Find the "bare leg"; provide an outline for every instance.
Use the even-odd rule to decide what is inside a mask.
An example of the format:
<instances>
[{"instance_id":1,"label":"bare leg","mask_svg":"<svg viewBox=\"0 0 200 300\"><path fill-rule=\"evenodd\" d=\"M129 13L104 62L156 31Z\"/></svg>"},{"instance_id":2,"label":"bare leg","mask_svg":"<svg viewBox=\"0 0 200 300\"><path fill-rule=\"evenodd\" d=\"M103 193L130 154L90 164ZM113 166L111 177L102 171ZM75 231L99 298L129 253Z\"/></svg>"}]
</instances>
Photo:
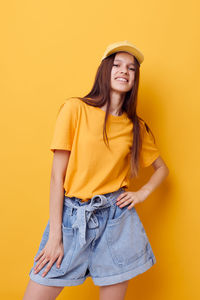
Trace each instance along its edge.
<instances>
[{"instance_id":1,"label":"bare leg","mask_svg":"<svg viewBox=\"0 0 200 300\"><path fill-rule=\"evenodd\" d=\"M128 282L128 280L117 284L116 284L104 286L100 286L100 290L99 288L100 294L100 300L124 300L125 295L128 285L129 280Z\"/></svg>"},{"instance_id":2,"label":"bare leg","mask_svg":"<svg viewBox=\"0 0 200 300\"><path fill-rule=\"evenodd\" d=\"M54 300L60 293L64 287L51 286L47 286L39 284L30 279L27 286L23 299L24 300Z\"/></svg>"}]
</instances>

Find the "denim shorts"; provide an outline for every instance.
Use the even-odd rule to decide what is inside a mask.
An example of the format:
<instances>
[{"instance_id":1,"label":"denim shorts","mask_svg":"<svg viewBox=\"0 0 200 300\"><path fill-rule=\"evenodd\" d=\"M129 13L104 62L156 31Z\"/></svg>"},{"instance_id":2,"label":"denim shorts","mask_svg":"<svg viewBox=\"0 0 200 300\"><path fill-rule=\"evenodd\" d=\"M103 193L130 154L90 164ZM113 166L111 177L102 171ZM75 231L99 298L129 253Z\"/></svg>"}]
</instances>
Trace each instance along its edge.
<instances>
[{"instance_id":1,"label":"denim shorts","mask_svg":"<svg viewBox=\"0 0 200 300\"><path fill-rule=\"evenodd\" d=\"M114 284L128 280L147 270L156 263L156 260L144 228L136 211L135 207L128 209L128 205L121 208L116 204L116 198L126 190L122 187L120 189L109 193L96 195L84 203L80 198L64 196L63 207L62 227L64 254L59 268L56 267L56 260L48 272L43 278L42 276L47 264L35 275L33 269L38 262L35 262L29 273L30 278L39 284L51 286L74 286L82 284L87 277L91 277L95 285L102 286ZM46 244L49 234L49 219L44 231L42 237L36 257Z\"/></svg>"}]
</instances>

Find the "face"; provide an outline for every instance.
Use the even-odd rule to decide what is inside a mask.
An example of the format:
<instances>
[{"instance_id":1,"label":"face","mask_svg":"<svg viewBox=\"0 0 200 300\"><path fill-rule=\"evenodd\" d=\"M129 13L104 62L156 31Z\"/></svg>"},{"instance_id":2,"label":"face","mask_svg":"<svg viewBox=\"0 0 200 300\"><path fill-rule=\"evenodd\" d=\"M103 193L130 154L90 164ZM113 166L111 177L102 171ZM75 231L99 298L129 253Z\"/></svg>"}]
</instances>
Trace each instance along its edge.
<instances>
[{"instance_id":1,"label":"face","mask_svg":"<svg viewBox=\"0 0 200 300\"><path fill-rule=\"evenodd\" d=\"M134 56L126 52L119 52L117 53L116 53L115 57L111 71L111 89L117 92L123 93L128 91L132 88L134 83L135 73Z\"/></svg>"}]
</instances>

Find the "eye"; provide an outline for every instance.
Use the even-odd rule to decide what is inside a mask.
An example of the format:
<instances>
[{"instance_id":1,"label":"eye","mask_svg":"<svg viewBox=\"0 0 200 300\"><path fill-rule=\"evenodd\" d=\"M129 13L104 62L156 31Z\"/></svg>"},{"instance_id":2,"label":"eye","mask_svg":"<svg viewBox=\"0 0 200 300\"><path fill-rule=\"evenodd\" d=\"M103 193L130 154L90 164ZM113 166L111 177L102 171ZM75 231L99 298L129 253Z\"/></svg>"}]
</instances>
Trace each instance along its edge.
<instances>
[{"instance_id":1,"label":"eye","mask_svg":"<svg viewBox=\"0 0 200 300\"><path fill-rule=\"evenodd\" d=\"M119 64L113 64L113 66L119 66ZM129 69L135 71L135 68L131 68Z\"/></svg>"}]
</instances>

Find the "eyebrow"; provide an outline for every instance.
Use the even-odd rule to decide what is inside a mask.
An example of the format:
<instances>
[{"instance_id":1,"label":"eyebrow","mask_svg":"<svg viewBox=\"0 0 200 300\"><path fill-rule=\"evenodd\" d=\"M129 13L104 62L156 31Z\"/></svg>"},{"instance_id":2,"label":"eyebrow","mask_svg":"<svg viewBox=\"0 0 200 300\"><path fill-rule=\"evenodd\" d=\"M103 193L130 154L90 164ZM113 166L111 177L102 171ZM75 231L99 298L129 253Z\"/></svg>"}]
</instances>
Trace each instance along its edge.
<instances>
[{"instance_id":1,"label":"eyebrow","mask_svg":"<svg viewBox=\"0 0 200 300\"><path fill-rule=\"evenodd\" d=\"M123 60L117 59L114 60L117 61L121 61ZM135 64L133 63L128 64L131 65L131 64L135 66Z\"/></svg>"}]
</instances>

